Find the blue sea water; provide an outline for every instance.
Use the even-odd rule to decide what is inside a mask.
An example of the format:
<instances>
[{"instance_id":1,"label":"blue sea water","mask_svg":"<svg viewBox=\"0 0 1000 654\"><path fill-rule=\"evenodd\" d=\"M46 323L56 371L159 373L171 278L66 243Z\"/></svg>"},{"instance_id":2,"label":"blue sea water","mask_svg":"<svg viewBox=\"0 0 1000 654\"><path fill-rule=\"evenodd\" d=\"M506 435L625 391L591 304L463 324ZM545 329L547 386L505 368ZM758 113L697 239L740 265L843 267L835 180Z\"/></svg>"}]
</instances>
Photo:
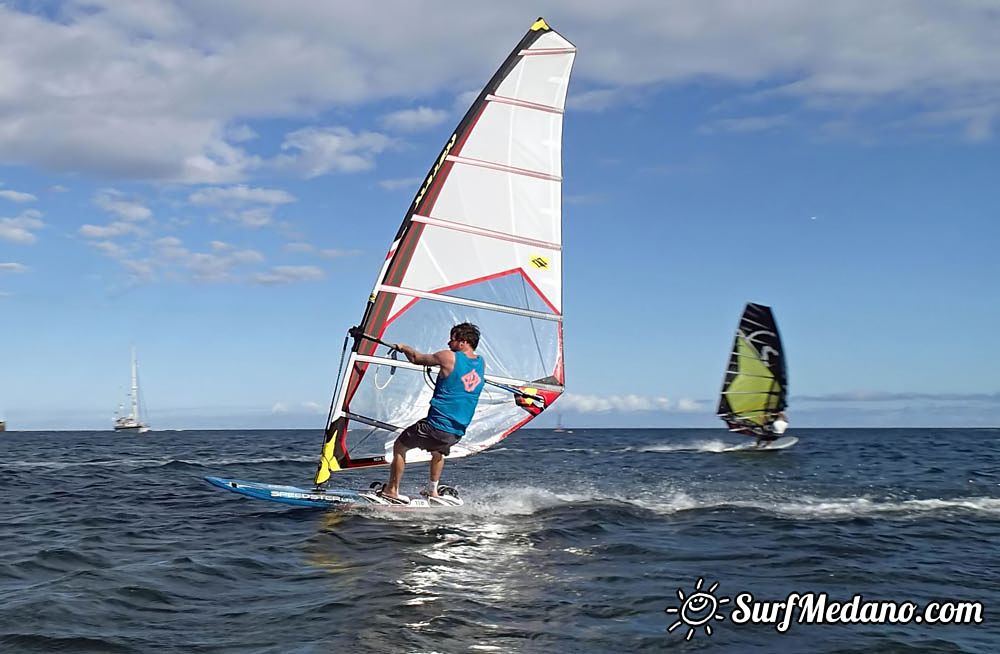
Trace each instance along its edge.
<instances>
[{"instance_id":1,"label":"blue sea water","mask_svg":"<svg viewBox=\"0 0 1000 654\"><path fill-rule=\"evenodd\" d=\"M384 652L727 652L911 653L1000 651L1000 453L1000 429L797 430L801 442L786 451L762 453L722 453L741 438L718 430L575 430L571 433L524 429L488 453L446 464L445 480L460 487L468 505L457 511L401 515L347 514L289 507L244 498L207 485L205 475L308 486L322 435L307 431L182 431L128 435L105 432L9 432L1 435L0 488L0 652L146 652L267 653ZM781 600L791 593L827 593L830 600L871 599L919 604L950 600L982 603L982 624L795 624L782 634L771 625L733 624L733 601L719 605L710 633L693 618L668 632L680 614L665 612L715 584L715 601L750 592L757 599ZM365 487L385 470L340 473L346 484ZM425 465L408 466L403 488L412 491L427 478Z\"/></svg>"}]
</instances>

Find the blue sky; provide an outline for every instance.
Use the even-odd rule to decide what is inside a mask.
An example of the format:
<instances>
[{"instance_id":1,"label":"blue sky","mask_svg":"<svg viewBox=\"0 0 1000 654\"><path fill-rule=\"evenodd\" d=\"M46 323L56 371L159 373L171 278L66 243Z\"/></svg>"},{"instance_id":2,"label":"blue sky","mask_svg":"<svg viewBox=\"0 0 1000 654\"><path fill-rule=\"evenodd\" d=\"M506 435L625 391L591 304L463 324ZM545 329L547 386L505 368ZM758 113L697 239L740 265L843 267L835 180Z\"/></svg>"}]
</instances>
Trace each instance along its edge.
<instances>
[{"instance_id":1,"label":"blue sky","mask_svg":"<svg viewBox=\"0 0 1000 654\"><path fill-rule=\"evenodd\" d=\"M1000 423L1000 357L992 333L1000 322L997 293L999 228L1000 14L983 2L760 2L515 2L486 6L433 2L173 2L7 2L0 9L0 412L14 429L104 429L126 393L130 345L138 347L144 396L154 428L323 427L344 332L357 321L387 248L420 180L473 97L538 14L579 47L564 126L564 299L568 394L537 425L554 424L556 411L568 425L721 427L713 412L732 335L746 300L773 306L788 351L792 426L995 426Z\"/></svg>"}]
</instances>

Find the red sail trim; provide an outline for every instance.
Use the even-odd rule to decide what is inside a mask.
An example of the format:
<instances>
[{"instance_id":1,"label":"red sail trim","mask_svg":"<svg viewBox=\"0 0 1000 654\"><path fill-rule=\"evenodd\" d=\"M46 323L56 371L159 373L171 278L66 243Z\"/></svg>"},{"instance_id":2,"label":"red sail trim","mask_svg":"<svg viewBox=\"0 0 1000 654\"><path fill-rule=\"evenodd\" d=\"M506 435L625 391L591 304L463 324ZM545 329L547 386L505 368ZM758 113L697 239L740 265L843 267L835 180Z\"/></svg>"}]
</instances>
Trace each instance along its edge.
<instances>
[{"instance_id":1,"label":"red sail trim","mask_svg":"<svg viewBox=\"0 0 1000 654\"><path fill-rule=\"evenodd\" d=\"M502 433L497 442L501 441L521 428L535 418L536 416L528 414L524 419L516 423L506 431ZM561 393L552 393L554 396L547 406L549 406L563 394Z\"/></svg>"}]
</instances>

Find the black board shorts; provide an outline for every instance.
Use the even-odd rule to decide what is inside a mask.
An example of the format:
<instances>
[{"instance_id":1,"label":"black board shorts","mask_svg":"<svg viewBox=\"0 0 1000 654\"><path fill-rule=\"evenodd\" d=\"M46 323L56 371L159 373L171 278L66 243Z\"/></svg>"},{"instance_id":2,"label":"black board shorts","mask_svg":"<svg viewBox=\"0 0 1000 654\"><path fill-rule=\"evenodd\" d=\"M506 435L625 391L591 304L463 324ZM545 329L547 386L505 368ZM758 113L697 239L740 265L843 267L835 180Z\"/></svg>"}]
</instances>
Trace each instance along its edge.
<instances>
[{"instance_id":1,"label":"black board shorts","mask_svg":"<svg viewBox=\"0 0 1000 654\"><path fill-rule=\"evenodd\" d=\"M450 448L461 440L461 436L433 428L425 419L421 419L403 431L397 441L407 448L418 448L432 453L438 452L446 456L450 453Z\"/></svg>"}]
</instances>

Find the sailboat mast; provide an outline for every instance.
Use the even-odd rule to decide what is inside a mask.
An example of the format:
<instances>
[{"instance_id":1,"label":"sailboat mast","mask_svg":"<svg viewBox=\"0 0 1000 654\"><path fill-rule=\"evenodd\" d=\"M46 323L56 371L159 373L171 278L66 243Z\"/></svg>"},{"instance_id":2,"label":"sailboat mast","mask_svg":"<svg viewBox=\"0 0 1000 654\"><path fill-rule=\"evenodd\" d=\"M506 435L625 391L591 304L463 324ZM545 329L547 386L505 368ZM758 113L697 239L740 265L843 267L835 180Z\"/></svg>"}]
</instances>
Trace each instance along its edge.
<instances>
[{"instance_id":1,"label":"sailboat mast","mask_svg":"<svg viewBox=\"0 0 1000 654\"><path fill-rule=\"evenodd\" d=\"M137 365L135 352L135 348L132 346L131 377L131 416L138 421L139 416L138 397Z\"/></svg>"}]
</instances>

